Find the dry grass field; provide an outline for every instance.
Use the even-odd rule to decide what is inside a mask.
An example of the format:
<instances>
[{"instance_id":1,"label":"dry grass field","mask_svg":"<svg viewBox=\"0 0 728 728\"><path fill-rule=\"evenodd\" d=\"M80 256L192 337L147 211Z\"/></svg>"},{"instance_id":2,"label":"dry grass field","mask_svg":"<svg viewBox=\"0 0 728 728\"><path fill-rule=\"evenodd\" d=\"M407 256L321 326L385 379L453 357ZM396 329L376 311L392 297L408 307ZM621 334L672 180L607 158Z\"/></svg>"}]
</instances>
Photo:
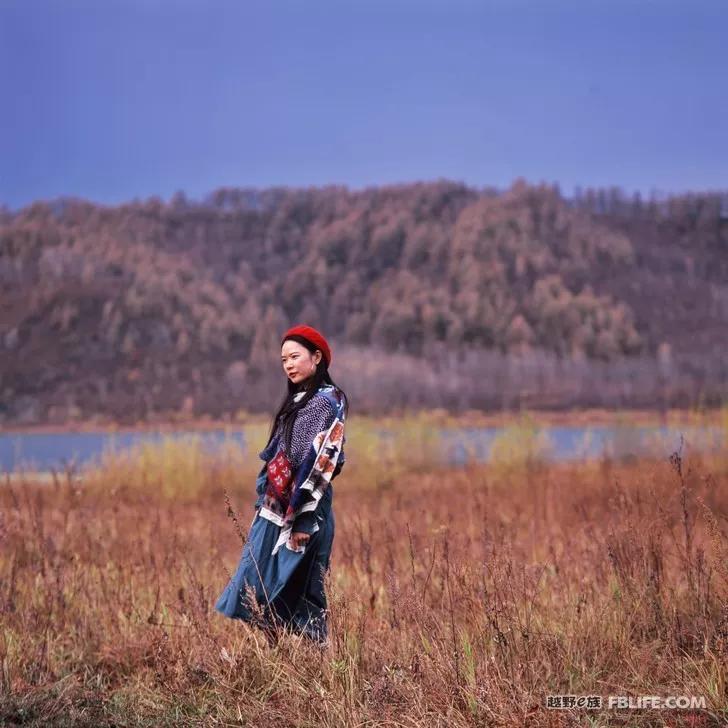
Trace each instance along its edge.
<instances>
[{"instance_id":1,"label":"dry grass field","mask_svg":"<svg viewBox=\"0 0 728 728\"><path fill-rule=\"evenodd\" d=\"M233 449L214 460L192 443L141 448L129 457L111 456L80 482L71 474L58 475L51 485L7 481L0 490L0 725L39 725L464 726L724 725L728 717L728 458L694 456L648 461L549 464L539 459L537 448L501 443L506 456L488 465L443 466L425 429L402 425L403 437L384 448L353 419L347 434L347 465L334 484L336 534L327 591L331 610L331 644L325 652L288 635L274 647L247 625L218 616L212 605L235 567L252 513L255 457ZM705 696L706 710L547 710L544 700L549 695ZM250 434L264 442L263 429Z\"/></svg>"}]
</instances>

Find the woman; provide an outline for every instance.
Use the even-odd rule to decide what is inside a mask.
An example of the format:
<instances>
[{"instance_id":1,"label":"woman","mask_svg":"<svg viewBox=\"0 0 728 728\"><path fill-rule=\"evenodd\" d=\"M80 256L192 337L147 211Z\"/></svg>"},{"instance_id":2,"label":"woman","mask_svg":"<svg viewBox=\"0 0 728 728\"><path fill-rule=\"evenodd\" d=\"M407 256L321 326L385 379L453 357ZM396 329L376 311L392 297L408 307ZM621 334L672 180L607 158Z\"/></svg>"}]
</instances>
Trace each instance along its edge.
<instances>
[{"instance_id":1,"label":"woman","mask_svg":"<svg viewBox=\"0 0 728 728\"><path fill-rule=\"evenodd\" d=\"M236 572L216 603L216 610L231 618L242 619L262 628L271 643L275 643L283 627L325 645L328 637L327 606L324 590L324 575L328 571L335 524L332 508L332 482L344 464L344 423L348 409L347 395L332 381L328 371L332 357L329 344L320 332L310 326L298 325L288 330L282 338L281 359L287 378L287 393L272 425L267 445L259 455L264 462L256 481L256 513Z\"/></svg>"}]
</instances>

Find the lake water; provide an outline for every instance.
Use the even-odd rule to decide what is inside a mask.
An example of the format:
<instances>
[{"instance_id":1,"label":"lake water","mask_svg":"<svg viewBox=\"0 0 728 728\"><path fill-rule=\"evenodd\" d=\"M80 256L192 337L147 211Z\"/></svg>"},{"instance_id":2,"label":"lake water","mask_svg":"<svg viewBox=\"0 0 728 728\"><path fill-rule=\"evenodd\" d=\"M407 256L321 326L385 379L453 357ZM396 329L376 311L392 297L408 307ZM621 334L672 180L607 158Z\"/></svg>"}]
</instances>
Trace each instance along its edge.
<instances>
[{"instance_id":1,"label":"lake water","mask_svg":"<svg viewBox=\"0 0 728 728\"><path fill-rule=\"evenodd\" d=\"M693 450L717 451L727 445L726 431L719 427L604 426L545 426L538 428L525 440L514 431L498 427L468 428L441 431L440 435L447 461L460 465L470 459L485 462L509 449L523 450L529 448L550 460L573 460L599 458L606 455L618 458L643 455L668 456L680 447L681 435L684 440L683 453ZM70 465L81 469L97 460L105 450L125 451L143 442L158 442L165 438L197 438L205 449L213 453L226 441L247 448L243 430L221 430L201 431L180 431L173 433L146 432L18 433L0 435L0 471L11 472L23 469L37 471L63 470ZM262 443L256 443L251 452L256 457ZM379 431L385 441L392 433Z\"/></svg>"}]
</instances>

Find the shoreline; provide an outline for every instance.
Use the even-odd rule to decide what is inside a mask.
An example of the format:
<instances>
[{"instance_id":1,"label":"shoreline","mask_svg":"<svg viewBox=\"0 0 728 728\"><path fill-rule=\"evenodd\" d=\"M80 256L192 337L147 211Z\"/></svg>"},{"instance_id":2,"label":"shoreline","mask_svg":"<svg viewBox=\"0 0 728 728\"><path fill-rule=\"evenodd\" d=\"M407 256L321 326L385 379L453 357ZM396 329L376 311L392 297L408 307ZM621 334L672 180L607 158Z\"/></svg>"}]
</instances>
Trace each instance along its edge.
<instances>
[{"instance_id":1,"label":"shoreline","mask_svg":"<svg viewBox=\"0 0 728 728\"><path fill-rule=\"evenodd\" d=\"M526 421L538 426L565 426L584 427L610 425L647 426L672 426L684 424L710 426L728 424L728 409L716 409L699 412L675 409L662 412L655 410L621 410L589 409L565 411L533 411L489 413L473 410L458 414L452 414L444 410L426 410L387 415L352 415L351 421L360 420L384 425L409 420L441 427L506 427ZM237 420L214 420L206 418L175 421L141 422L134 425L105 422L99 423L91 421L60 424L16 425L0 426L0 435L14 435L96 433L102 434L139 433L149 432L170 433L182 431L197 432L240 430L250 426L270 426L271 416L252 414Z\"/></svg>"}]
</instances>

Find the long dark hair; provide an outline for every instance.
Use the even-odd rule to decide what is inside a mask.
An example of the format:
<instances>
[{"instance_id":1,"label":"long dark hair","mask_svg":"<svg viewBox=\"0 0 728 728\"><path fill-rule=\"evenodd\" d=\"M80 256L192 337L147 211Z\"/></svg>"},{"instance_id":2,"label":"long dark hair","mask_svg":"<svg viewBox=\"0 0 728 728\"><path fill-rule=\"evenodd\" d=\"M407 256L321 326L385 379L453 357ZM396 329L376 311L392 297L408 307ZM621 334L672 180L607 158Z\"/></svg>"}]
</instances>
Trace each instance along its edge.
<instances>
[{"instance_id":1,"label":"long dark hair","mask_svg":"<svg viewBox=\"0 0 728 728\"><path fill-rule=\"evenodd\" d=\"M300 385L296 384L287 377L287 390L282 402L272 422L267 444L270 444L280 422L282 422L282 430L286 451L290 453L291 438L294 421L299 410L304 407L324 383L332 384L344 396L344 407L345 417L348 413L349 405L347 394L331 379L326 360L323 356L317 367L315 373ZM296 334L291 334L282 341L281 345L287 340L297 341L313 354L319 349L304 337ZM300 391L303 386L305 393L298 401L294 401L293 396Z\"/></svg>"}]
</instances>

